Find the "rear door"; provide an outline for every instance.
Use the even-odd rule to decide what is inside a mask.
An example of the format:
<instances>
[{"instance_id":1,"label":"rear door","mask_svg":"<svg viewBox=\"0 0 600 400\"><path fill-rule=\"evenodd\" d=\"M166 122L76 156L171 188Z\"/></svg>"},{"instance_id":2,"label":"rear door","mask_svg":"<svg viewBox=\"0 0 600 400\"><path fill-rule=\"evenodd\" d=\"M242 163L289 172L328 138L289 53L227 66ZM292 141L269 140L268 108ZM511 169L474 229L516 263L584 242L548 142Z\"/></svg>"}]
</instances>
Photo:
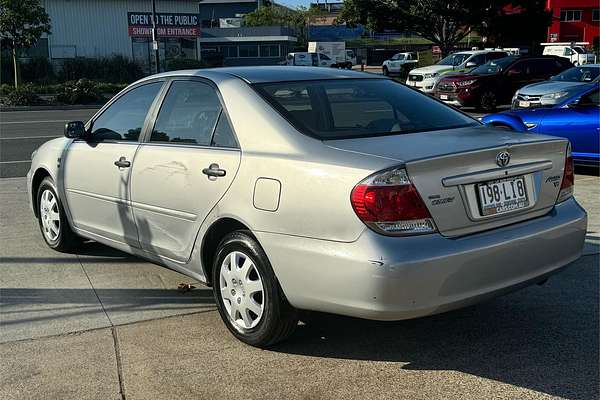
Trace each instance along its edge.
<instances>
[{"instance_id":1,"label":"rear door","mask_svg":"<svg viewBox=\"0 0 600 400\"><path fill-rule=\"evenodd\" d=\"M186 261L190 256L197 233L204 219L225 193L235 177L240 161L240 152L226 112L216 88L208 81L192 79L177 79L172 81L156 114L152 130L138 150L132 172L131 185L132 206L142 248L158 255L179 261Z\"/></svg>"}]
</instances>

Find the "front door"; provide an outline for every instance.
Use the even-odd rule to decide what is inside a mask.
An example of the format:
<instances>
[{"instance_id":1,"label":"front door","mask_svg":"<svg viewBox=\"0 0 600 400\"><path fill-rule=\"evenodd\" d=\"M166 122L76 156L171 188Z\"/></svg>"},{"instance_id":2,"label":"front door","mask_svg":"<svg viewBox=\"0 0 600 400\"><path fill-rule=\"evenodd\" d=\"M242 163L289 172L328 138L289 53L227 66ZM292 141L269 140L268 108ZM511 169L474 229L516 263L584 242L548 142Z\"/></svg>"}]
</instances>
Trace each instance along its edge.
<instances>
[{"instance_id":1,"label":"front door","mask_svg":"<svg viewBox=\"0 0 600 400\"><path fill-rule=\"evenodd\" d=\"M67 201L74 226L78 228L110 240L128 244L134 247L139 247L138 236L131 210L128 187L131 169L148 111L164 82L153 82L133 88L114 101L98 116L91 123L87 140L75 140L69 147L62 160L64 170L63 183Z\"/></svg>"},{"instance_id":2,"label":"front door","mask_svg":"<svg viewBox=\"0 0 600 400\"><path fill-rule=\"evenodd\" d=\"M560 109L556 114L551 112L542 120L543 128L543 132L552 135L565 137L571 141L573 155L580 160L586 160L590 162L597 162L600 151L600 107L599 90L597 89L582 96L578 105L571 108Z\"/></svg>"},{"instance_id":3,"label":"front door","mask_svg":"<svg viewBox=\"0 0 600 400\"><path fill-rule=\"evenodd\" d=\"M131 186L132 206L142 248L156 254L178 261L186 261L190 256L199 229L207 215L225 193L235 177L240 161L240 153L231 126L214 87L204 81L194 80L174 80L165 96L150 136L139 148L132 171Z\"/></svg>"}]
</instances>

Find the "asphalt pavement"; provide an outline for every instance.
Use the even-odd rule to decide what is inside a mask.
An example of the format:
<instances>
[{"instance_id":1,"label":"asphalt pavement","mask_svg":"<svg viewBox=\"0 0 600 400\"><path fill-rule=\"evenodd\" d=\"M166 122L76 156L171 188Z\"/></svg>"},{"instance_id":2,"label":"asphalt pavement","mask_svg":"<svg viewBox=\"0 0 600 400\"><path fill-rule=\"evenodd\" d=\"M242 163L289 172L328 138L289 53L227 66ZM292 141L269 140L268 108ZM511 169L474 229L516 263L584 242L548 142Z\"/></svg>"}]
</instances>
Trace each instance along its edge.
<instances>
[{"instance_id":1,"label":"asphalt pavement","mask_svg":"<svg viewBox=\"0 0 600 400\"><path fill-rule=\"evenodd\" d=\"M82 109L80 110L56 110L34 111L22 111L0 112L0 178L25 176L30 166L31 153L46 141L63 135L65 122L76 120L87 121L98 109Z\"/></svg>"}]
</instances>

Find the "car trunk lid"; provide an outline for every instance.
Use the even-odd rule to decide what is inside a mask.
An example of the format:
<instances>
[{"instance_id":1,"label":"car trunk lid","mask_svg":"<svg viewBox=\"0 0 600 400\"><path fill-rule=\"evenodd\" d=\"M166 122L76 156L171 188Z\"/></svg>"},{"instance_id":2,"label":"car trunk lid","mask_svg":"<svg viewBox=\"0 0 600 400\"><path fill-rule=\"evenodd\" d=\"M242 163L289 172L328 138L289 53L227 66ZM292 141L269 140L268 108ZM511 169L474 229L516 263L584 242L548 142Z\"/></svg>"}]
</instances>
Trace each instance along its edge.
<instances>
[{"instance_id":1,"label":"car trunk lid","mask_svg":"<svg viewBox=\"0 0 600 400\"><path fill-rule=\"evenodd\" d=\"M410 177L430 212L440 233L446 236L458 236L494 228L543 215L554 206L559 191L564 165L567 140L513 132L480 126L437 131L357 139L326 141L327 145L338 149L388 158L405 167ZM510 211L502 210L500 214L486 215L489 209L484 210L478 184L486 182L506 180L507 192L513 178L521 178L526 192L520 198L522 208ZM505 152L511 156L508 164L502 167L497 164L498 155Z\"/></svg>"}]
</instances>

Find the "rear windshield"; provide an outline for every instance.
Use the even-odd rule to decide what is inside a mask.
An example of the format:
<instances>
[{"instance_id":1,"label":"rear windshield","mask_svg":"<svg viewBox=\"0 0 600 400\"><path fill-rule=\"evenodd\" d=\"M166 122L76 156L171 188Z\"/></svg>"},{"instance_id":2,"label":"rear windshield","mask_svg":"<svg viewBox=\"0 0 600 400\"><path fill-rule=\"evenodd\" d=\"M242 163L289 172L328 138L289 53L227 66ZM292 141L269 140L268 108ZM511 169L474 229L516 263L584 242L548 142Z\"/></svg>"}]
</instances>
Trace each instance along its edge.
<instances>
[{"instance_id":1,"label":"rear windshield","mask_svg":"<svg viewBox=\"0 0 600 400\"><path fill-rule=\"evenodd\" d=\"M477 121L429 97L392 80L384 79L342 79L334 80L279 82L254 85L258 92L301 132L322 140L382 136L433 130L439 130L478 125Z\"/></svg>"}]
</instances>

